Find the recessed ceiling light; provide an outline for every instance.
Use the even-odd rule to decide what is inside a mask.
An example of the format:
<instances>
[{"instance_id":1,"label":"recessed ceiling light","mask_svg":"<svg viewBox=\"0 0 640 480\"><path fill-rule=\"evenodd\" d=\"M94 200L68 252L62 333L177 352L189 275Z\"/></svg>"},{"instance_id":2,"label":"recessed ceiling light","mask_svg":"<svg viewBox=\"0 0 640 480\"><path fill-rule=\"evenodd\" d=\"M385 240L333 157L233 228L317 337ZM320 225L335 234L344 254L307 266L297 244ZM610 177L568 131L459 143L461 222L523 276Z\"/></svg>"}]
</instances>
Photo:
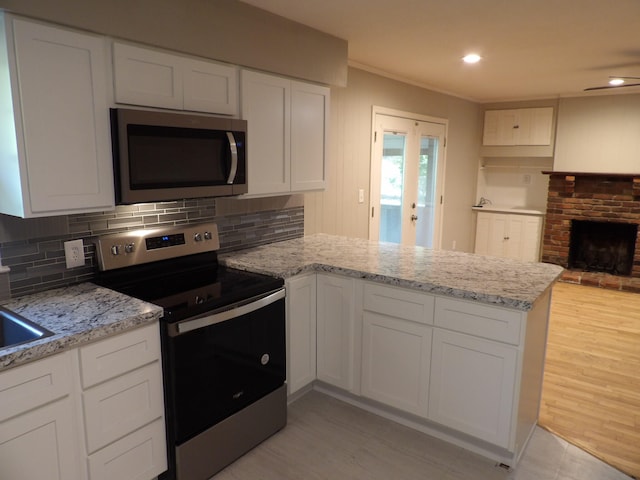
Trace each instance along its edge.
<instances>
[{"instance_id":1,"label":"recessed ceiling light","mask_svg":"<svg viewBox=\"0 0 640 480\"><path fill-rule=\"evenodd\" d=\"M612 78L609 82L610 85L613 86L619 86L624 84L625 82L625 80L621 78Z\"/></svg>"},{"instance_id":2,"label":"recessed ceiling light","mask_svg":"<svg viewBox=\"0 0 640 480\"><path fill-rule=\"evenodd\" d=\"M463 61L470 64L477 63L481 60L482 57L477 54L473 53L467 55L463 57Z\"/></svg>"}]
</instances>

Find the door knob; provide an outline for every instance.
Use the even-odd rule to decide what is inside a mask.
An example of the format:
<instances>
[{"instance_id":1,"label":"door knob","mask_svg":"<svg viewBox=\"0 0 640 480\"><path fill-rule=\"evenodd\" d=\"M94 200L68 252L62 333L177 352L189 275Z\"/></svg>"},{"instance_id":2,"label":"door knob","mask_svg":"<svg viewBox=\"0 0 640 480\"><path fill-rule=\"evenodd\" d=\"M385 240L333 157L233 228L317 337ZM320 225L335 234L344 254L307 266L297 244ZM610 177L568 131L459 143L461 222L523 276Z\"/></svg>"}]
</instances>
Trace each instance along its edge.
<instances>
[{"instance_id":1,"label":"door knob","mask_svg":"<svg viewBox=\"0 0 640 480\"><path fill-rule=\"evenodd\" d=\"M411 221L416 221L418 220L418 216L416 215L411 215Z\"/></svg>"}]
</instances>

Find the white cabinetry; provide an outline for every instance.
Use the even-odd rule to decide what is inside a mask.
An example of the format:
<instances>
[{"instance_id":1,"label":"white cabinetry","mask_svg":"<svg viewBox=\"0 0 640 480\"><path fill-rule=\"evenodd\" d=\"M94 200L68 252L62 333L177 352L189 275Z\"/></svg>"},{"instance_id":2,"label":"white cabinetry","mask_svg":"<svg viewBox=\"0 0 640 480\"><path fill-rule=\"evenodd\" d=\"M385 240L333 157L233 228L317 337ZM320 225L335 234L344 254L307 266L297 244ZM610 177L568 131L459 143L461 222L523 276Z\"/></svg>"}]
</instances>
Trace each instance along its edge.
<instances>
[{"instance_id":1,"label":"white cabinetry","mask_svg":"<svg viewBox=\"0 0 640 480\"><path fill-rule=\"evenodd\" d=\"M323 274L317 274L317 379L346 390L353 390L355 386L354 380L355 332L355 314L354 310L355 300L354 279L350 278Z\"/></svg>"},{"instance_id":2,"label":"white cabinetry","mask_svg":"<svg viewBox=\"0 0 640 480\"><path fill-rule=\"evenodd\" d=\"M0 212L21 217L34 217L114 209L113 177L110 141L107 80L107 45L103 38L26 20L0 13L0 148Z\"/></svg>"},{"instance_id":3,"label":"white cabinetry","mask_svg":"<svg viewBox=\"0 0 640 480\"><path fill-rule=\"evenodd\" d=\"M52 479L57 480L112 480L150 480L166 470L167 466L161 362L158 324L154 323L89 345L8 370L0 375L0 477L24 480Z\"/></svg>"},{"instance_id":4,"label":"white cabinetry","mask_svg":"<svg viewBox=\"0 0 640 480\"><path fill-rule=\"evenodd\" d=\"M477 216L475 250L476 254L499 256L534 262L539 261L543 217L536 215L514 214L483 212L478 212Z\"/></svg>"},{"instance_id":5,"label":"white cabinetry","mask_svg":"<svg viewBox=\"0 0 640 480\"><path fill-rule=\"evenodd\" d=\"M511 433L517 352L515 348L475 337L436 328L433 337L433 353L429 399L429 418L434 421L504 448L508 447Z\"/></svg>"},{"instance_id":6,"label":"white cabinetry","mask_svg":"<svg viewBox=\"0 0 640 480\"><path fill-rule=\"evenodd\" d=\"M323 189L325 185L326 167L326 142L328 126L329 88L251 71L242 71L241 87L242 95L242 118L247 120L249 126L247 143L249 195L270 195Z\"/></svg>"},{"instance_id":7,"label":"white cabinetry","mask_svg":"<svg viewBox=\"0 0 640 480\"><path fill-rule=\"evenodd\" d=\"M296 276L286 281L287 297L287 309L286 313L287 329L287 382L289 395L312 383L316 377L316 273L307 275Z\"/></svg>"},{"instance_id":8,"label":"white cabinetry","mask_svg":"<svg viewBox=\"0 0 640 480\"><path fill-rule=\"evenodd\" d=\"M8 479L33 480L45 479L58 480L78 480L82 479L78 454L79 448L78 432L74 411L77 407L71 395L72 391L71 374L72 369L71 352L67 352L0 373L0 463L0 477Z\"/></svg>"},{"instance_id":9,"label":"white cabinetry","mask_svg":"<svg viewBox=\"0 0 640 480\"><path fill-rule=\"evenodd\" d=\"M361 391L362 395L399 409L424 417L427 413L432 329L434 296L370 283L364 283L364 303L362 337L362 370Z\"/></svg>"},{"instance_id":10,"label":"white cabinetry","mask_svg":"<svg viewBox=\"0 0 640 480\"><path fill-rule=\"evenodd\" d=\"M113 46L114 66L115 100L118 103L231 115L238 115L238 80L236 67L151 49L115 42Z\"/></svg>"},{"instance_id":11,"label":"white cabinetry","mask_svg":"<svg viewBox=\"0 0 640 480\"><path fill-rule=\"evenodd\" d=\"M157 323L83 347L79 350L83 393L82 397L85 415L85 434L89 463L89 475L91 480L105 480L113 478L150 479L166 470L166 443L164 431L164 410L159 332Z\"/></svg>"},{"instance_id":12,"label":"white cabinetry","mask_svg":"<svg viewBox=\"0 0 640 480\"><path fill-rule=\"evenodd\" d=\"M502 110L489 110L485 112L485 117L483 139L483 145L489 146L493 145L500 146L525 145L551 145L553 118L553 107L544 107L542 108L533 108Z\"/></svg>"}]
</instances>

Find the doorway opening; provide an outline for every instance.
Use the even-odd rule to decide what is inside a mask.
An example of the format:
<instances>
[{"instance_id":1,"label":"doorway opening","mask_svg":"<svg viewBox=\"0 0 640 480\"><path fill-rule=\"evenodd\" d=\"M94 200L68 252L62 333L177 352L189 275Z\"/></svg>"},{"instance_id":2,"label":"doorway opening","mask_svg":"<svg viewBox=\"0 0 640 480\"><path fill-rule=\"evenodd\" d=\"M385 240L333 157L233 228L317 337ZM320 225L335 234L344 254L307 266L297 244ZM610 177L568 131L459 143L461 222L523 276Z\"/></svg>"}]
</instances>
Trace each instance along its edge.
<instances>
[{"instance_id":1,"label":"doorway opening","mask_svg":"<svg viewBox=\"0 0 640 480\"><path fill-rule=\"evenodd\" d=\"M447 120L374 107L373 118L371 176L371 212L369 226L369 238L373 240L440 249L441 233L444 176L445 144Z\"/></svg>"}]
</instances>

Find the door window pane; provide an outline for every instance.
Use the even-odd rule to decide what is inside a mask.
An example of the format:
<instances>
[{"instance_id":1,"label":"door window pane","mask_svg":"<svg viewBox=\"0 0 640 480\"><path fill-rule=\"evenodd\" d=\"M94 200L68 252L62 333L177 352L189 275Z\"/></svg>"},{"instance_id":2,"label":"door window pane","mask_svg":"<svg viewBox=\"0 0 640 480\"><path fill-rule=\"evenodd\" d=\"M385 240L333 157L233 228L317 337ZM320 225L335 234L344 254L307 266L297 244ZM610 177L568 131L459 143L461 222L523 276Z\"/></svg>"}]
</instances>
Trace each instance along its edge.
<instances>
[{"instance_id":1,"label":"door window pane","mask_svg":"<svg viewBox=\"0 0 640 480\"><path fill-rule=\"evenodd\" d=\"M416 245L431 248L433 247L433 242L435 222L436 195L436 173L438 145L438 138L434 137L422 136L420 142L419 164L418 195L416 233Z\"/></svg>"},{"instance_id":2,"label":"door window pane","mask_svg":"<svg viewBox=\"0 0 640 480\"><path fill-rule=\"evenodd\" d=\"M383 142L383 149L381 169L380 208L380 219L379 240L385 242L400 243L402 228L401 224L402 214L404 167L406 146L406 136L401 134L385 132Z\"/></svg>"}]
</instances>

